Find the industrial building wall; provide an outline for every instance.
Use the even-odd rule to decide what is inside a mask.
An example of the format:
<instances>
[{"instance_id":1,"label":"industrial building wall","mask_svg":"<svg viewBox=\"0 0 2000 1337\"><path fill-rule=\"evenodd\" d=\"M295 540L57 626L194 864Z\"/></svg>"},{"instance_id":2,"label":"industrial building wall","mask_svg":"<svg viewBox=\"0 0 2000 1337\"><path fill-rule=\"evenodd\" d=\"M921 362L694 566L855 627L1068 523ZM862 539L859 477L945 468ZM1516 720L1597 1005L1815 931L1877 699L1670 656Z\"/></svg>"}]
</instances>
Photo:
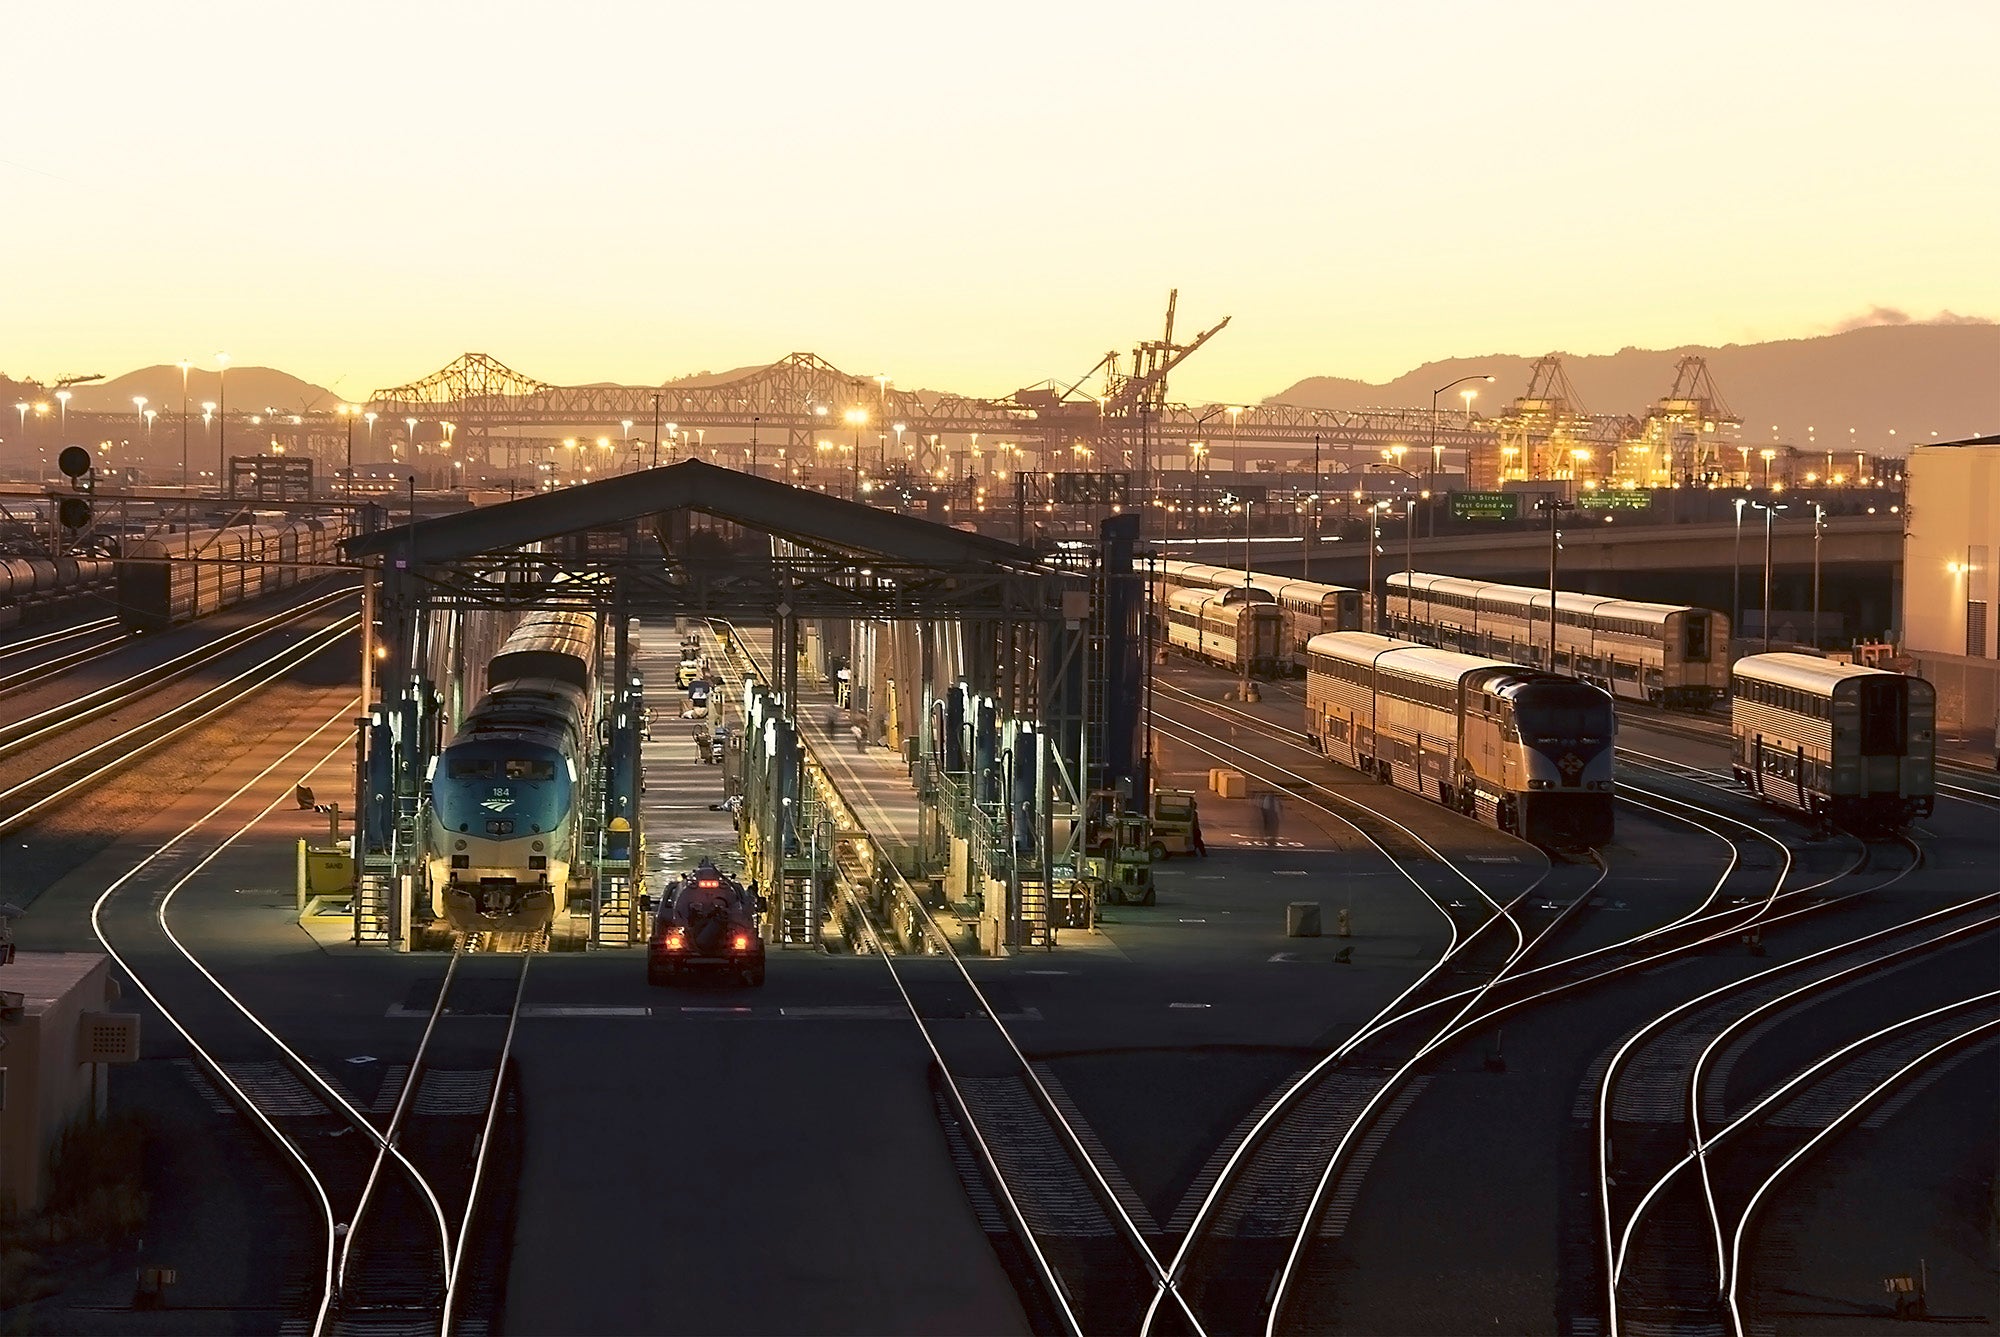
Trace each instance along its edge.
<instances>
[{"instance_id":1,"label":"industrial building wall","mask_svg":"<svg viewBox=\"0 0 2000 1337\"><path fill-rule=\"evenodd\" d=\"M1907 653L1988 658L1995 654L1995 555L2000 549L2000 509L1994 491L2000 484L2000 446L1940 446L1917 446L1909 459L1904 550L1902 644Z\"/></svg>"},{"instance_id":2,"label":"industrial building wall","mask_svg":"<svg viewBox=\"0 0 2000 1337\"><path fill-rule=\"evenodd\" d=\"M6 1047L0 1050L0 1083L4 1083L4 1105L0 1105L0 1210L37 1211L47 1190L48 1157L61 1134L73 1121L93 1115L100 1092L101 1065L77 1061L78 1035L86 1013L102 1009L118 996L106 956L75 953L20 953L14 966L0 971L0 987L27 994L25 1016L4 1025Z\"/></svg>"}]
</instances>

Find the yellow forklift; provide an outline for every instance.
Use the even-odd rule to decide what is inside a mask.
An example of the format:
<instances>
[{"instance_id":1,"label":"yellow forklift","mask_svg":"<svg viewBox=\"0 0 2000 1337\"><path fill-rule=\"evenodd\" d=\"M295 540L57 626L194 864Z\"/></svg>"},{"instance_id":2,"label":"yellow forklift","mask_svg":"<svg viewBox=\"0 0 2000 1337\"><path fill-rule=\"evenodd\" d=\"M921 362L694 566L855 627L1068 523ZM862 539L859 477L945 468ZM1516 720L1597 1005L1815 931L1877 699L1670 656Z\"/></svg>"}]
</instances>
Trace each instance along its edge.
<instances>
[{"instance_id":1,"label":"yellow forklift","mask_svg":"<svg viewBox=\"0 0 2000 1337\"><path fill-rule=\"evenodd\" d=\"M1080 882L1091 891L1098 903L1154 905L1156 896L1151 867L1154 855L1149 842L1148 821L1144 814L1124 811L1121 798L1115 791L1098 791L1091 796L1091 816L1088 843L1080 863Z\"/></svg>"}]
</instances>

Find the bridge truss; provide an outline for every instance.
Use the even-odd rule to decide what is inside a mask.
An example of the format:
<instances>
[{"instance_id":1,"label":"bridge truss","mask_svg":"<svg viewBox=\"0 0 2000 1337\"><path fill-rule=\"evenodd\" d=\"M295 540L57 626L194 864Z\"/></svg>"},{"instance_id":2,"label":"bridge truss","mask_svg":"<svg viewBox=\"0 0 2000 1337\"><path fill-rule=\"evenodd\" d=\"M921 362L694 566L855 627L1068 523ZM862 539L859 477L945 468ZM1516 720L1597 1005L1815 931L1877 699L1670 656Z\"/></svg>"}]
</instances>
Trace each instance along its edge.
<instances>
[{"instance_id":1,"label":"bridge truss","mask_svg":"<svg viewBox=\"0 0 2000 1337\"><path fill-rule=\"evenodd\" d=\"M706 384L556 386L519 373L485 354L467 354L419 381L374 391L368 406L390 424L407 419L452 424L453 440L545 449L569 430L595 437L611 424L621 425L620 443L667 444L657 457L663 464L711 431L729 431L732 449L783 453L793 461L811 461L823 441L839 453L856 450L886 466L900 460L928 475L953 453L942 438L971 438L972 450L1032 450L1043 468L1114 468L1136 464L1162 448L1179 453L1195 441L1241 456L1260 447L1321 448L1333 463L1342 454L1373 454L1400 443L1416 450L1433 442L1453 452L1492 442L1491 428L1437 420L1422 409L1323 410L1284 404L1231 406L1069 399L1038 390L998 399L922 393L897 387L885 378L849 374L812 353L800 352L732 379Z\"/></svg>"}]
</instances>

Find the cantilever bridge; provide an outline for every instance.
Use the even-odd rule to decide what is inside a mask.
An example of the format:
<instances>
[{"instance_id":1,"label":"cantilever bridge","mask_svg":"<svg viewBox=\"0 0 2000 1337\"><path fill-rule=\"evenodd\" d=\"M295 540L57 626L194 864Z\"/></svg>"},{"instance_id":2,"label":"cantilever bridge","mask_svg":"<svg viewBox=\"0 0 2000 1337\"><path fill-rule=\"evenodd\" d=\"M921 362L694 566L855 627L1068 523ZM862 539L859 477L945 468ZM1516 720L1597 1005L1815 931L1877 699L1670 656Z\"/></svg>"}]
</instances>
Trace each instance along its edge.
<instances>
[{"instance_id":1,"label":"cantilever bridge","mask_svg":"<svg viewBox=\"0 0 2000 1337\"><path fill-rule=\"evenodd\" d=\"M731 428L731 438L809 453L815 440L865 431L869 439L895 432L899 447L934 452L941 437L976 437L1037 450L1046 468L1060 461L1117 467L1166 454L1183 455L1192 441L1204 441L1212 453L1245 455L1260 447L1323 448L1331 465L1343 454L1375 453L1398 443L1420 453L1433 443L1455 453L1493 438L1485 423L1472 429L1416 409L1321 410L1282 404L1227 406L1146 402L1116 404L1051 388L1027 389L1001 400L925 394L896 387L885 379L846 373L812 353L797 353L730 380L704 384L558 386L525 376L486 354L470 353L418 381L374 391L368 406L390 424L407 418L452 422L458 442L520 442L567 429L597 434L608 424L632 423L623 439L658 440L655 424L674 424L682 433Z\"/></svg>"}]
</instances>

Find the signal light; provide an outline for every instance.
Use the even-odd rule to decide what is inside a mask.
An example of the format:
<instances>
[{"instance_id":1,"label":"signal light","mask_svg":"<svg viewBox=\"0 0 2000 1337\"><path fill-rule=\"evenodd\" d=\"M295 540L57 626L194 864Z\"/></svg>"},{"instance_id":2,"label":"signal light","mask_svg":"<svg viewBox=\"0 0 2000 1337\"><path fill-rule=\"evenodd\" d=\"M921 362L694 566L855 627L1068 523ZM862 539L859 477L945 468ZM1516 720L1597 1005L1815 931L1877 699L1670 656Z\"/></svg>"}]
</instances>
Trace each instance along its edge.
<instances>
[{"instance_id":1,"label":"signal light","mask_svg":"<svg viewBox=\"0 0 2000 1337\"><path fill-rule=\"evenodd\" d=\"M85 448L78 446L70 446L63 449L58 455L58 467L65 476L74 479L81 478L92 470L92 458Z\"/></svg>"},{"instance_id":2,"label":"signal light","mask_svg":"<svg viewBox=\"0 0 2000 1337\"><path fill-rule=\"evenodd\" d=\"M63 497L58 504L58 518L63 527L70 530L81 530L90 524L93 512L90 503L81 496Z\"/></svg>"}]
</instances>

